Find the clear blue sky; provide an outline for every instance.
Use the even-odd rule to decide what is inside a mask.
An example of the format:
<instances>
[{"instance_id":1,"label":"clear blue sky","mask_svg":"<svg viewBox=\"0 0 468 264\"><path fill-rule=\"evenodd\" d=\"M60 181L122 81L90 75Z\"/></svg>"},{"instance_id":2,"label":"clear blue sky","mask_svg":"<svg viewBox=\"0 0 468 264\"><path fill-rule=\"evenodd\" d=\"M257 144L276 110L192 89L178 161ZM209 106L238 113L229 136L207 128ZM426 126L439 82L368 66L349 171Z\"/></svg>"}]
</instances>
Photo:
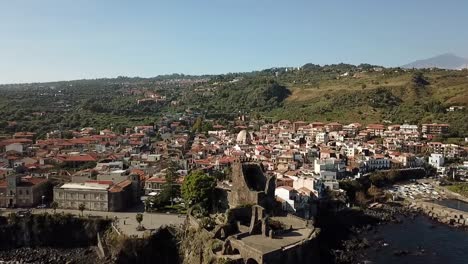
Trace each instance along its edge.
<instances>
[{"instance_id":1,"label":"clear blue sky","mask_svg":"<svg viewBox=\"0 0 468 264\"><path fill-rule=\"evenodd\" d=\"M394 66L448 52L468 58L468 1L398 0L387 1L369 0L318 1L308 0L299 1L249 0L185 0L151 1L85 0L0 0L0 83L64 80L86 78L113 77L121 75L147 77L170 73L202 74L247 71L279 66L300 66L306 63L327 64L343 62L357 64L364 62L388 66Z\"/></svg>"}]
</instances>

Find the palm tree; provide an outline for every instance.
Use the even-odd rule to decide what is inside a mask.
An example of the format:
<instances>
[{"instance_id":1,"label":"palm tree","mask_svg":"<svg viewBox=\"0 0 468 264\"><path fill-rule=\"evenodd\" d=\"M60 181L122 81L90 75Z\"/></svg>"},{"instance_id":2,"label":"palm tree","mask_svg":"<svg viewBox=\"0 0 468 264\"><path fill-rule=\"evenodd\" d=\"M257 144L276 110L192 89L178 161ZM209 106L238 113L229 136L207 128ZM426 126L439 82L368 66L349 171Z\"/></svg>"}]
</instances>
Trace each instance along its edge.
<instances>
[{"instance_id":1,"label":"palm tree","mask_svg":"<svg viewBox=\"0 0 468 264\"><path fill-rule=\"evenodd\" d=\"M84 203L80 203L82 204L79 204L78 208L81 212L81 216L83 216L83 211L84 211L86 207Z\"/></svg>"},{"instance_id":2,"label":"palm tree","mask_svg":"<svg viewBox=\"0 0 468 264\"><path fill-rule=\"evenodd\" d=\"M53 201L50 206L51 206L51 207L54 211L54 215L56 212L57 207L58 209L58 203L55 201Z\"/></svg>"}]
</instances>

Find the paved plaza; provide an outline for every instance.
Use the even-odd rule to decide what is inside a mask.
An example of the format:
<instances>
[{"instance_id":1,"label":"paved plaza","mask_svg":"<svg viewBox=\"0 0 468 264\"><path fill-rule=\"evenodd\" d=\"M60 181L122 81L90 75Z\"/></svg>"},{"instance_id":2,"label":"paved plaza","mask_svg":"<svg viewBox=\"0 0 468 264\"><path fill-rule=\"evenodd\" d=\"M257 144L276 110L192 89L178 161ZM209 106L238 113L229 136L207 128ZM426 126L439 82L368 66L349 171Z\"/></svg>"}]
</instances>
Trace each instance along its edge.
<instances>
[{"instance_id":1,"label":"paved plaza","mask_svg":"<svg viewBox=\"0 0 468 264\"><path fill-rule=\"evenodd\" d=\"M157 229L164 225L181 225L185 220L185 215L154 213L140 212L136 211L128 212L113 212L91 211L86 211L82 212L85 217L90 217L97 216L111 219L115 219L114 224L118 231L128 236L135 236L142 237L145 233L145 231L137 231L138 222L136 220L136 216L139 212L143 214L143 218L142 225L149 231ZM68 213L74 215L80 216L81 214L80 210L57 209L55 213ZM46 212L52 214L54 213L54 209L32 209L32 213L37 214ZM9 212L23 210L21 209L16 209L14 210L0 210L0 214L8 214Z\"/></svg>"}]
</instances>

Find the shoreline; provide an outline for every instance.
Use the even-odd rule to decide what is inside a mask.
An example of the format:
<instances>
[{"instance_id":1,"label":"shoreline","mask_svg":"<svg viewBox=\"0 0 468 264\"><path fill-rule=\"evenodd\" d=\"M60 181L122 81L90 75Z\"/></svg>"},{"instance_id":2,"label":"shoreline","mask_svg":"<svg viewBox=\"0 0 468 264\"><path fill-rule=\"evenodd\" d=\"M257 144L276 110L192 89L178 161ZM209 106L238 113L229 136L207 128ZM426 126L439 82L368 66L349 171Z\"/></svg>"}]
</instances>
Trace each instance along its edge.
<instances>
[{"instance_id":1,"label":"shoreline","mask_svg":"<svg viewBox=\"0 0 468 264\"><path fill-rule=\"evenodd\" d=\"M339 248L331 249L334 258L334 263L344 264L345 263L372 263L365 260L367 250L378 250L386 246L386 243L374 243L380 241L369 241L368 235L379 232L380 227L391 225L397 225L409 221L413 221L417 218L422 217L434 222L434 227L438 224L455 229L467 230L466 226L459 225L451 221L438 221L437 217L432 217L421 208L413 206L407 203L397 203L392 202L379 204L379 208L369 208L361 209L364 215L374 217L375 222L361 223L362 226L350 226L348 237L340 241L341 247ZM393 252L396 256L409 254L409 250L401 250L401 252ZM412 252L418 254L418 252Z\"/></svg>"}]
</instances>

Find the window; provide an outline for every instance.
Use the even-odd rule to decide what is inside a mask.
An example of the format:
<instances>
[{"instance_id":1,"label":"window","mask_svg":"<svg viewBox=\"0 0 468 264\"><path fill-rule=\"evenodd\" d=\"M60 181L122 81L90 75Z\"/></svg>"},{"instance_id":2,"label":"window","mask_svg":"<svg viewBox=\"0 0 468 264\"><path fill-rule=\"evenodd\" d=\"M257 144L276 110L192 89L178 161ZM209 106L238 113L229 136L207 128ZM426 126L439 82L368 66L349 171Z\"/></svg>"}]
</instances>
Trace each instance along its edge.
<instances>
[{"instance_id":1,"label":"window","mask_svg":"<svg viewBox=\"0 0 468 264\"><path fill-rule=\"evenodd\" d=\"M26 190L26 195L29 195L29 190Z\"/></svg>"},{"instance_id":2,"label":"window","mask_svg":"<svg viewBox=\"0 0 468 264\"><path fill-rule=\"evenodd\" d=\"M22 195L22 190L19 190L19 195Z\"/></svg>"}]
</instances>

